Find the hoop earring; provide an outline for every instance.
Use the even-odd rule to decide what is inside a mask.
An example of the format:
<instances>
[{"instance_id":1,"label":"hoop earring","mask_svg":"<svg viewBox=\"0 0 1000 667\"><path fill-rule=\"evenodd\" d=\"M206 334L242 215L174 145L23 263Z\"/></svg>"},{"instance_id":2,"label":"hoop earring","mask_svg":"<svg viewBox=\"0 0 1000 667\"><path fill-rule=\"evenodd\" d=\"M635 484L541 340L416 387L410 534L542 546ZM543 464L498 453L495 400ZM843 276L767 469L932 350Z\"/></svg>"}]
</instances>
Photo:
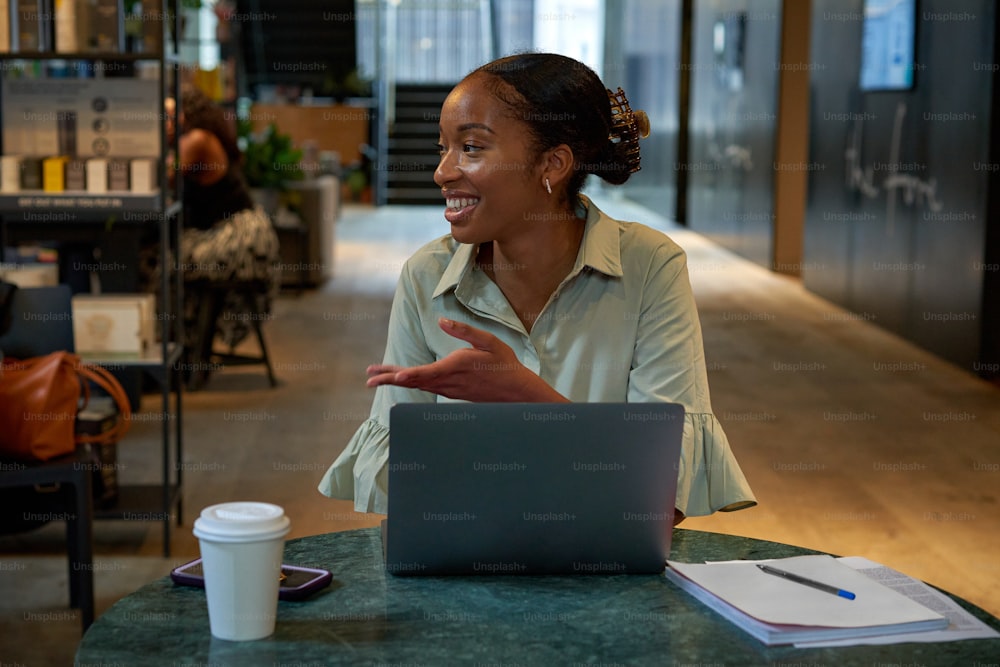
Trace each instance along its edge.
<instances>
[{"instance_id":1,"label":"hoop earring","mask_svg":"<svg viewBox=\"0 0 1000 667\"><path fill-rule=\"evenodd\" d=\"M545 185L547 193L551 195L552 191L549 179L546 177L544 183L545 181Z\"/></svg>"}]
</instances>

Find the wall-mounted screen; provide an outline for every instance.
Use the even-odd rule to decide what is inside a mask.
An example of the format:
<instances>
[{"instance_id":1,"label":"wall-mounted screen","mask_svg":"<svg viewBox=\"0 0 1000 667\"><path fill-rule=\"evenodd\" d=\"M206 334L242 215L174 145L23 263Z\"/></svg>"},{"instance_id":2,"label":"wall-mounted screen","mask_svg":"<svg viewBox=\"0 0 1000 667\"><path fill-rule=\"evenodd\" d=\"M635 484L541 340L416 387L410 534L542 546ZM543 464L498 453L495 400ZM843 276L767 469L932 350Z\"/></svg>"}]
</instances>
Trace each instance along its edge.
<instances>
[{"instance_id":1,"label":"wall-mounted screen","mask_svg":"<svg viewBox=\"0 0 1000 667\"><path fill-rule=\"evenodd\" d=\"M860 87L862 91L907 90L913 88L916 39L916 0L865 0L860 75Z\"/></svg>"}]
</instances>

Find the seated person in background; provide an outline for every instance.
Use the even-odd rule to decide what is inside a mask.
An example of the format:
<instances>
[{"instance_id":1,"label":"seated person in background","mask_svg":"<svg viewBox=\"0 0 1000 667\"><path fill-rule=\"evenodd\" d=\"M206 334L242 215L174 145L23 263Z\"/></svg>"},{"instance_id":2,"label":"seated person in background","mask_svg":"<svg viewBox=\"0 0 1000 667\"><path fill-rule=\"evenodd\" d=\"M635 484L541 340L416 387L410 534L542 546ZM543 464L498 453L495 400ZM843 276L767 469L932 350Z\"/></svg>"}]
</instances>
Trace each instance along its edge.
<instances>
[{"instance_id":1,"label":"seated person in background","mask_svg":"<svg viewBox=\"0 0 1000 667\"><path fill-rule=\"evenodd\" d=\"M183 178L183 230L175 266L182 272L185 283L185 327L188 347L192 341L199 297L198 285L215 281L262 281L267 287L257 295L256 309L253 313L240 312L240 301L227 302L215 328L227 345L236 345L249 333L248 319L270 313L272 300L279 287L278 262L278 240L268 215L252 199L241 172L241 153L237 144L233 124L226 119L222 109L197 90L189 90L182 95L181 109L176 123L168 122L168 144L173 145L175 131L179 130L178 153L168 171L172 179L177 171ZM148 288L157 289L158 267L147 265L155 262L155 252L146 256ZM168 99L167 118L174 118L173 101Z\"/></svg>"},{"instance_id":2,"label":"seated person in background","mask_svg":"<svg viewBox=\"0 0 1000 667\"><path fill-rule=\"evenodd\" d=\"M613 97L593 71L575 60L553 54L521 54L486 64L468 75L446 98L440 116L440 162L433 179L442 189L451 233L423 247L405 263L393 302L384 362L367 367L368 386L377 388L371 413L321 480L320 491L328 496L354 500L356 511L386 513L389 410L394 403L458 400L492 402L677 402L686 409L677 498L678 517L753 507L757 502L711 409L701 332L683 250L665 235L640 224L611 219L579 192L588 173L614 184L623 184L638 167L639 117Z\"/></svg>"}]
</instances>

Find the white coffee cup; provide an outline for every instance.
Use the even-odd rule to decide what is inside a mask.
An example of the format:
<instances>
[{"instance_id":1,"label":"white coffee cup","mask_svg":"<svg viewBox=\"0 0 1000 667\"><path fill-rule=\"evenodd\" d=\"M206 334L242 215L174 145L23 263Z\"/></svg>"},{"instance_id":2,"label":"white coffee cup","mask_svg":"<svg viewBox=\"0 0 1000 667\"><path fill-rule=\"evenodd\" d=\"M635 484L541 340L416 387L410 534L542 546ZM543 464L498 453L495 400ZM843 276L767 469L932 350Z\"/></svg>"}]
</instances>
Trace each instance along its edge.
<instances>
[{"instance_id":1,"label":"white coffee cup","mask_svg":"<svg viewBox=\"0 0 1000 667\"><path fill-rule=\"evenodd\" d=\"M194 535L199 538L211 632L217 638L237 641L261 639L274 633L285 535L290 531L290 521L280 506L266 503L245 501L217 504L204 509L194 525Z\"/></svg>"}]
</instances>

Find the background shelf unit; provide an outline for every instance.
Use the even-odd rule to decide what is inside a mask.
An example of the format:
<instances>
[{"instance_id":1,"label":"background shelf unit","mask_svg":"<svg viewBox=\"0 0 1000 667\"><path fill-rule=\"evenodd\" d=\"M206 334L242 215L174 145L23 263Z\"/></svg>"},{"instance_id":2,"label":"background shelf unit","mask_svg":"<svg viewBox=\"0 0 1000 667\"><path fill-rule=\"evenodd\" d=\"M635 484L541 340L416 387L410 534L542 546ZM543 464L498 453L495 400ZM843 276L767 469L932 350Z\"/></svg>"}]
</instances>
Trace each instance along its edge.
<instances>
[{"instance_id":1,"label":"background shelf unit","mask_svg":"<svg viewBox=\"0 0 1000 667\"><path fill-rule=\"evenodd\" d=\"M181 179L169 183L165 167L168 147L164 101L169 96L180 99L180 82L177 72L177 48L168 38L167 26L161 21L162 38L157 53L91 52L87 53L37 52L0 53L0 77L19 76L24 62L33 76L58 61L66 61L70 70L89 68L94 71L132 67L131 76L106 77L118 81L144 82L132 87L149 86L149 73L156 71L159 94L150 104L149 112L154 114L159 126L158 189L152 193L63 191L26 190L0 193L0 262L8 244L16 240L63 241L98 244L116 242L112 234L124 232L133 243L141 231L158 230L160 266L171 266L171 253L178 248L183 225ZM137 370L151 377L160 388L162 416L161 421L162 475L158 484L119 484L119 497L113 506L94 509L94 518L161 522L163 526L163 555L169 557L172 525L175 513L178 526L182 520L182 471L183 451L181 358L183 334L182 313L183 285L179 275L164 271L158 288L161 344L142 358L86 356L83 360L115 370ZM157 16L171 16L179 22L177 0L167 0L160 5ZM0 125L13 120L4 117L4 100L0 94ZM69 84L76 79L70 77L58 79Z\"/></svg>"}]
</instances>

